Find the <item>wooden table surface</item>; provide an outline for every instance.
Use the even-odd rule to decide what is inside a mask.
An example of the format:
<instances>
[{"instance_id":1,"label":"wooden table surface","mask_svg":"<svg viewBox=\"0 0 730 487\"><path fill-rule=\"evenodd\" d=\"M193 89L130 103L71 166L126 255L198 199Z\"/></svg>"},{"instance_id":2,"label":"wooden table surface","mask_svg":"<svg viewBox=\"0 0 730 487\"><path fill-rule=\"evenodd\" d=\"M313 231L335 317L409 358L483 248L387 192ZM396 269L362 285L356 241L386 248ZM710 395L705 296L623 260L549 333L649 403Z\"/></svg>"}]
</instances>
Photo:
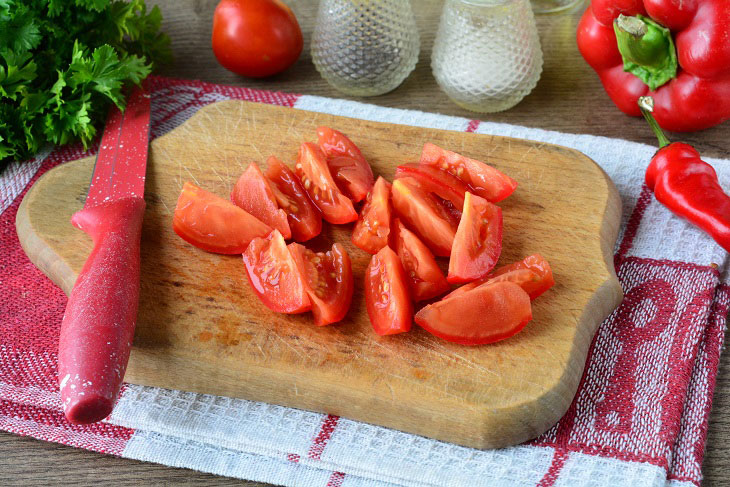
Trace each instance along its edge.
<instances>
[{"instance_id":1,"label":"wooden table surface","mask_svg":"<svg viewBox=\"0 0 730 487\"><path fill-rule=\"evenodd\" d=\"M538 20L545 60L544 70L537 88L515 108L499 114L479 116L457 107L440 91L431 74L429 59L441 3L434 0L412 0L421 36L421 55L416 69L400 87L389 94L364 100L370 103L393 107L407 108L576 133L584 133L614 137L654 144L655 140L644 120L626 117L610 102L593 71L584 63L576 48L574 34L580 12L555 16L539 16ZM0 485L48 485L72 482L81 485L112 481L116 485L162 484L183 482L196 484L261 486L265 484L218 477L191 471L107 456L0 432ZM216 0L148 0L148 4L159 4L164 16L163 28L171 36L175 62L158 70L157 74L259 88L344 98L321 79L311 62L309 44L316 14L317 0L287 0L296 13L304 35L304 51L298 62L284 73L263 81L249 80L230 73L218 65L210 48L211 23ZM730 422L730 354L723 354L713 405L703 472L707 487L730 484L730 432L727 427ZM730 157L730 121L719 127L682 136L683 140L696 146L705 156Z\"/></svg>"}]
</instances>

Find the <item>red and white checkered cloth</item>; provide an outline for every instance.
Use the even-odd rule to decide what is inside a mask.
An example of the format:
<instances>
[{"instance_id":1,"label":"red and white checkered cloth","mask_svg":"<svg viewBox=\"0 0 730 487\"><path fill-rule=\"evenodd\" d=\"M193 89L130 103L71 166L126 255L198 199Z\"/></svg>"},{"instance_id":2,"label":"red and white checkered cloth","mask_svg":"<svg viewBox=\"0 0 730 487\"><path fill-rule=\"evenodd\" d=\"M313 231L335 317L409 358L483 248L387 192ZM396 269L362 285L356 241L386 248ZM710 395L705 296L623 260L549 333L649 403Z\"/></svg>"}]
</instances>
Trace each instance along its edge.
<instances>
[{"instance_id":1,"label":"red and white checkered cloth","mask_svg":"<svg viewBox=\"0 0 730 487\"><path fill-rule=\"evenodd\" d=\"M225 475L293 486L541 486L699 485L710 409L730 298L730 288L724 275L729 256L706 235L666 211L643 184L643 174L655 148L626 141L583 135L574 135L323 98L277 93L156 77L150 81L153 92L153 138L173 129L205 104L226 99L244 99L373 120L526 138L577 148L598 162L617 184L623 203L624 219L615 256L617 272L626 296L622 305L600 326L591 348L581 385L569 410L557 425L535 440L516 447L487 451L469 449L346 419L251 401L127 385L115 410L106 423L77 427L64 422L56 379L59 326L67 297L28 261L18 243L14 222L23 193L45 170L87 154L77 147L64 147L11 167L0 175L0 429L101 452ZM712 160L725 187L730 189L730 161Z\"/></svg>"}]
</instances>

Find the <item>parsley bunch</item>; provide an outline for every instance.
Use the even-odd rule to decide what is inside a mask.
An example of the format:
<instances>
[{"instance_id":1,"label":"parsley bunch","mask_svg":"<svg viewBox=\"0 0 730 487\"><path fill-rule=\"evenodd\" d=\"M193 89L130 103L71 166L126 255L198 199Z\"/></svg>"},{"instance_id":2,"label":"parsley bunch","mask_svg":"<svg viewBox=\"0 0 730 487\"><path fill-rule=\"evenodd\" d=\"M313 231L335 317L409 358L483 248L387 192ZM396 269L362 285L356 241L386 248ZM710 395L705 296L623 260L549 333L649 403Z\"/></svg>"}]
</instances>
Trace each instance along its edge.
<instances>
[{"instance_id":1,"label":"parsley bunch","mask_svg":"<svg viewBox=\"0 0 730 487\"><path fill-rule=\"evenodd\" d=\"M123 1L119 0L0 0L0 170L11 160L23 160L32 156L46 143L61 144L79 140L86 146L96 134L96 125L103 121L110 102L123 109L125 102L121 87L127 82L138 83L150 73L154 64L170 59L169 38L159 31L162 16L157 6L148 12L144 0Z\"/></svg>"}]
</instances>

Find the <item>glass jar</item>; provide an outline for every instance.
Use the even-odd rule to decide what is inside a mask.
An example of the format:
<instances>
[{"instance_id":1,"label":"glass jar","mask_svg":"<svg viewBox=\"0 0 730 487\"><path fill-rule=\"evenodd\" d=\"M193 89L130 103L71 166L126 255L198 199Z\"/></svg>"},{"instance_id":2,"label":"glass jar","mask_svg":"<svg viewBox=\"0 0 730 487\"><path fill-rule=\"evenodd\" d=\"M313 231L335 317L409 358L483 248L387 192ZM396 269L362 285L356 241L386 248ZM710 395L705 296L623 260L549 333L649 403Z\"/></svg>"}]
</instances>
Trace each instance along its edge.
<instances>
[{"instance_id":1,"label":"glass jar","mask_svg":"<svg viewBox=\"0 0 730 487\"><path fill-rule=\"evenodd\" d=\"M586 0L531 0L533 11L536 14L546 14L565 13L572 12L574 9L577 10L579 5L585 4Z\"/></svg>"},{"instance_id":2,"label":"glass jar","mask_svg":"<svg viewBox=\"0 0 730 487\"><path fill-rule=\"evenodd\" d=\"M408 0L320 0L319 8L311 48L311 54L315 67L328 83L343 93L356 96L374 96L392 91L402 83L414 68L418 59L420 43L413 13Z\"/></svg>"},{"instance_id":3,"label":"glass jar","mask_svg":"<svg viewBox=\"0 0 730 487\"><path fill-rule=\"evenodd\" d=\"M446 0L444 5L432 55L432 71L439 85L452 101L466 109L483 113L497 112L511 108L524 98L536 85L542 71L543 57L534 17L529 0Z\"/></svg>"}]
</instances>

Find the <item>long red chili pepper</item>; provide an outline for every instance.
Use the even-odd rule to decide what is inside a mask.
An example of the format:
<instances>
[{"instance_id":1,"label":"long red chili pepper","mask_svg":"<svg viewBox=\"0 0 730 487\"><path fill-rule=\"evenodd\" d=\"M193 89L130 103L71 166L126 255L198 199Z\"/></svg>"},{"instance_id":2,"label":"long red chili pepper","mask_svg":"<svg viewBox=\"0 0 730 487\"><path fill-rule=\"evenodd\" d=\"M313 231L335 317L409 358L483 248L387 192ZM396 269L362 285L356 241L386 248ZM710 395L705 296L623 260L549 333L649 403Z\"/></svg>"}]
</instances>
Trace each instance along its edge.
<instances>
[{"instance_id":1,"label":"long red chili pepper","mask_svg":"<svg viewBox=\"0 0 730 487\"><path fill-rule=\"evenodd\" d=\"M678 142L670 143L651 113L653 109L653 99L649 97L640 97L638 103L642 113L649 123L659 141L660 148L653 157L646 171L645 182L654 193L658 201L676 214L688 220L712 236L718 244L730 252L730 197L725 193L718 180L717 174L712 166L701 160L699 152L688 144Z\"/></svg>"}]
</instances>

